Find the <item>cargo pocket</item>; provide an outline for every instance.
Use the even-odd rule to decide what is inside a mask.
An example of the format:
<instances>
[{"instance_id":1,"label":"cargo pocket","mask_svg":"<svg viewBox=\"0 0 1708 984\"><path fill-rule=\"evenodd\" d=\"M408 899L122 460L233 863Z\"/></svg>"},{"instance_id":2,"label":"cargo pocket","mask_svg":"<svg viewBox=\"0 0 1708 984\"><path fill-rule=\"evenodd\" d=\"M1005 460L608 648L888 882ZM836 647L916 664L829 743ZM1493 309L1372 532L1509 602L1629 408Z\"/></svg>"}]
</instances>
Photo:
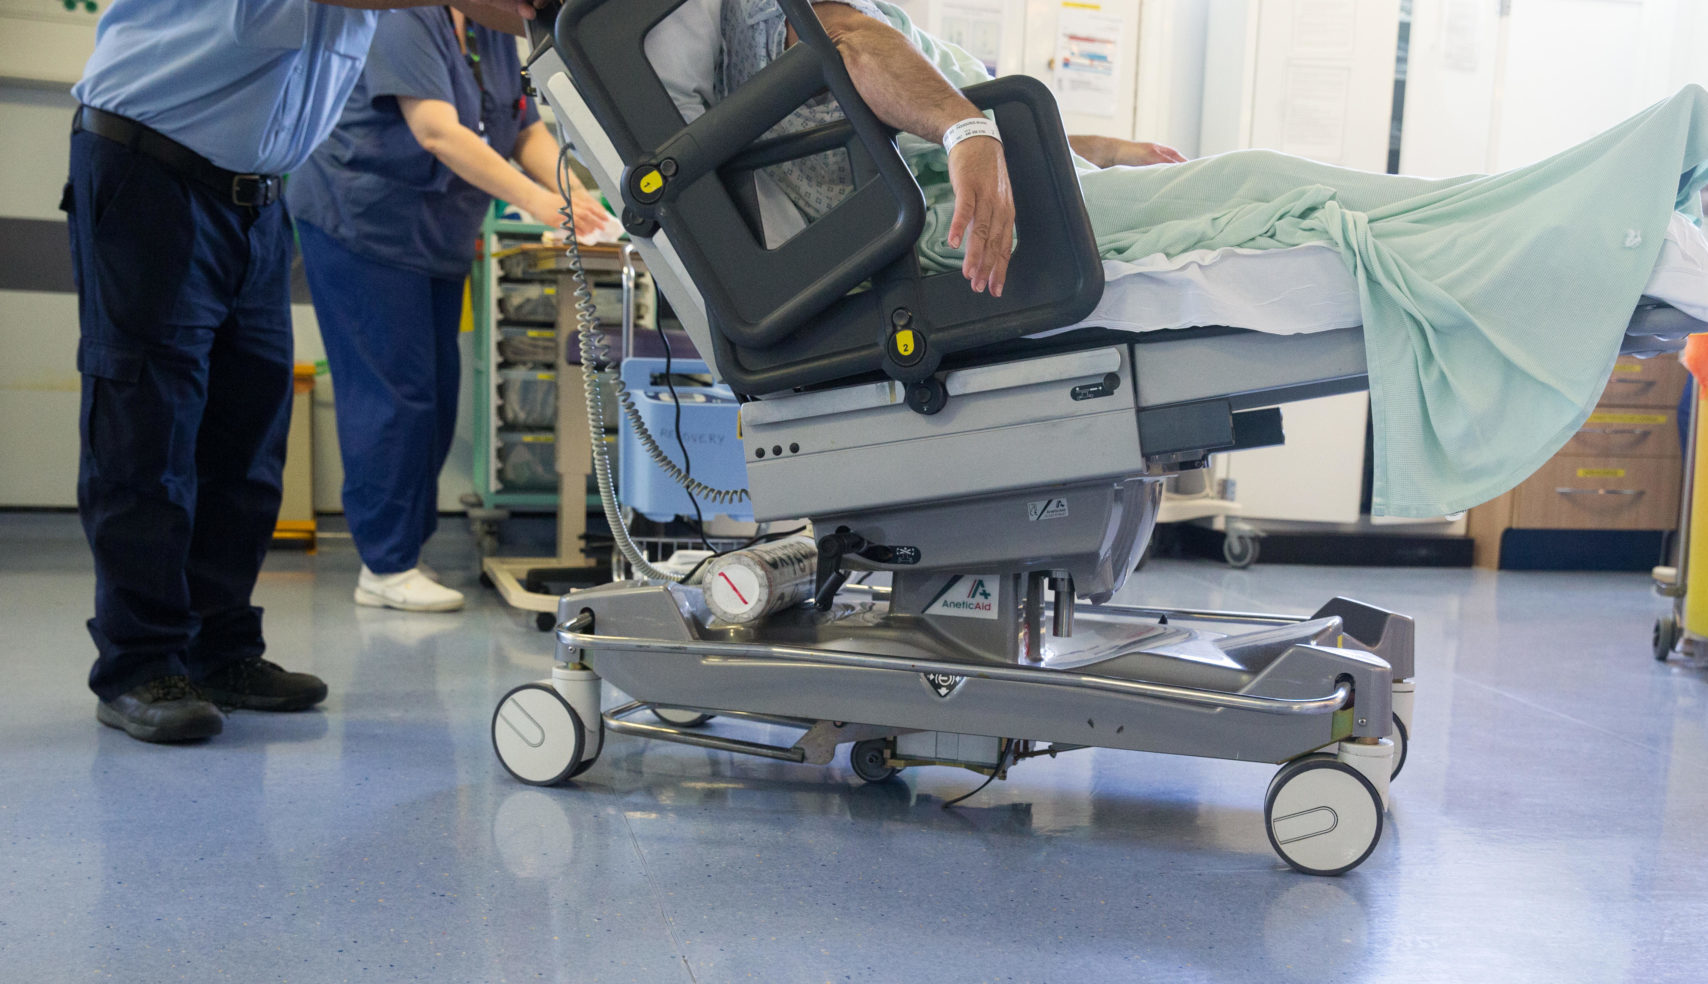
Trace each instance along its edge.
<instances>
[{"instance_id":1,"label":"cargo pocket","mask_svg":"<svg viewBox=\"0 0 1708 984\"><path fill-rule=\"evenodd\" d=\"M86 339L80 341L76 365L83 378L80 418L85 476L106 485L142 488L158 485L169 472L174 440L170 411L162 415L159 395L146 377L147 357L138 351Z\"/></svg>"}]
</instances>

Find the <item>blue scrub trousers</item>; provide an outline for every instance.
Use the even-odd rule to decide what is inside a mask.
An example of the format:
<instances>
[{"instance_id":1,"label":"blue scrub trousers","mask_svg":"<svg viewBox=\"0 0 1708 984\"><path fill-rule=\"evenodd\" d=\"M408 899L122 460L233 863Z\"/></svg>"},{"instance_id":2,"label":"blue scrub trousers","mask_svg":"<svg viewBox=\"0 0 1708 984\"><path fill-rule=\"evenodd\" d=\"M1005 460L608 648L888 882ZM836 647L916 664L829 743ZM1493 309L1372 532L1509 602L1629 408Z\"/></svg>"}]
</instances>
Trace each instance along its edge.
<instances>
[{"instance_id":1,"label":"blue scrub trousers","mask_svg":"<svg viewBox=\"0 0 1708 984\"><path fill-rule=\"evenodd\" d=\"M358 255L309 222L298 222L297 231L333 382L337 425L344 468L343 505L354 542L366 566L380 576L415 568L422 547L437 527L438 479L454 437L460 376L458 338L464 289L462 279L437 278Z\"/></svg>"},{"instance_id":2,"label":"blue scrub trousers","mask_svg":"<svg viewBox=\"0 0 1708 984\"><path fill-rule=\"evenodd\" d=\"M71 138L70 175L65 200L81 320L77 363L81 378L79 512L96 566L95 616L87 623L98 652L88 684L105 701L158 677L183 674L196 681L229 664L263 653L261 610L251 604L251 592L273 532L280 501L294 357L289 308L290 226L283 206L241 207L142 154L85 131Z\"/></svg>"}]
</instances>

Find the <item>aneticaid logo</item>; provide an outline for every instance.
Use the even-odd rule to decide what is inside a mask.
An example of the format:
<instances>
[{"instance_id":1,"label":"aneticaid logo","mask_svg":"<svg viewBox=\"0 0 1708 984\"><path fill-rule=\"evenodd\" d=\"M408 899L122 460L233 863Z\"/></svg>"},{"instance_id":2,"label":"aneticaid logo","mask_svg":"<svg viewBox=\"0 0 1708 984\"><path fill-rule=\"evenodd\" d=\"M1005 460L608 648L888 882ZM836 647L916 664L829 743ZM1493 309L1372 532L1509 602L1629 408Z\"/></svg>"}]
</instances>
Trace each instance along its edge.
<instances>
[{"instance_id":1,"label":"aneticaid logo","mask_svg":"<svg viewBox=\"0 0 1708 984\"><path fill-rule=\"evenodd\" d=\"M996 607L1000 591L997 579L993 576L977 575L958 575L950 579L938 596L925 610L924 614L995 620L998 616Z\"/></svg>"}]
</instances>

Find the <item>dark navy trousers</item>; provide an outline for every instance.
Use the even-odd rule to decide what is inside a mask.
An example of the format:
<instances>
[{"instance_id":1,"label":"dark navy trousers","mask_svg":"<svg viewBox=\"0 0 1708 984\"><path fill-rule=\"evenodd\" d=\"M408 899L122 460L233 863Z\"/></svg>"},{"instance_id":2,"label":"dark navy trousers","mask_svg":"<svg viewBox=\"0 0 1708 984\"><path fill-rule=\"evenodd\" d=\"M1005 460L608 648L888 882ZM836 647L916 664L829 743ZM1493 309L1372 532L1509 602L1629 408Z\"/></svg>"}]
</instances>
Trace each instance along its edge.
<instances>
[{"instance_id":1,"label":"dark navy trousers","mask_svg":"<svg viewBox=\"0 0 1708 984\"><path fill-rule=\"evenodd\" d=\"M369 569L382 576L416 567L422 546L436 529L438 480L454 436L460 375L458 336L463 296L463 280L433 277L357 254L311 223L297 225L304 263L332 377L338 433L345 476L342 492L345 515L358 552Z\"/></svg>"},{"instance_id":2,"label":"dark navy trousers","mask_svg":"<svg viewBox=\"0 0 1708 984\"><path fill-rule=\"evenodd\" d=\"M88 683L105 700L162 675L185 674L196 681L225 665L263 652L261 610L251 604L251 593L276 522L288 425L293 347L289 308L290 225L283 206L240 207L146 156L86 131L71 139L70 178L65 199L79 300L81 334L77 360L82 379L79 511L96 567L95 615L88 623L98 654Z\"/></svg>"}]
</instances>

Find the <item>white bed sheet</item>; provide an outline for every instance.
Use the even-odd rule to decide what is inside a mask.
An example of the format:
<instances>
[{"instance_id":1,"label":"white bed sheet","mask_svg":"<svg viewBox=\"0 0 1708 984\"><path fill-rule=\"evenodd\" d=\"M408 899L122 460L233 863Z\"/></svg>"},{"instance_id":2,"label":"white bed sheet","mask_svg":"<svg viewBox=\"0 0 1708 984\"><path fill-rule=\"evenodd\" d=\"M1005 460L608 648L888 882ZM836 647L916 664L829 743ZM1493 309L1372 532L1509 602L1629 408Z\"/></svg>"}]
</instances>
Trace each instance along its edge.
<instances>
[{"instance_id":1,"label":"white bed sheet","mask_svg":"<svg viewBox=\"0 0 1708 984\"><path fill-rule=\"evenodd\" d=\"M1362 322L1355 279L1332 244L1311 244L1292 248L1265 250L1231 249L1196 251L1172 258L1158 254L1136 262L1104 261L1106 286L1100 304L1085 322L1034 336L1040 337L1088 326L1143 332L1202 326L1227 326L1286 336L1359 326ZM1708 237L1683 214L1674 214L1658 263L1645 293L1699 320L1708 322Z\"/></svg>"}]
</instances>

